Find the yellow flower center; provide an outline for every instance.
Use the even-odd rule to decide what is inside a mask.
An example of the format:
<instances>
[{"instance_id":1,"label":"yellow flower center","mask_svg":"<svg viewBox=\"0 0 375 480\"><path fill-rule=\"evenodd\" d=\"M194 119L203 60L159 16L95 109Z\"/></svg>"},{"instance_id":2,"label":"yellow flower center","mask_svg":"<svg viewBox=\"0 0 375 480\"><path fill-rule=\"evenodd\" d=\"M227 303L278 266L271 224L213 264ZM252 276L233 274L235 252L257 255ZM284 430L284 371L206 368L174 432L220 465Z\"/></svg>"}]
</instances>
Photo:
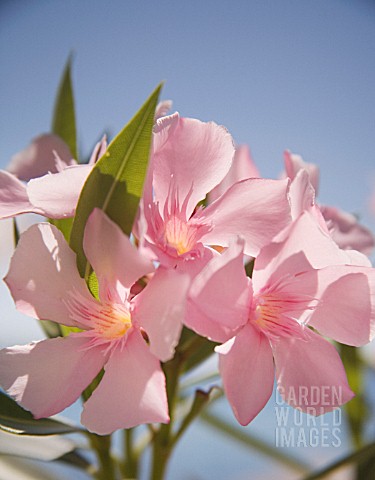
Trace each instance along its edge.
<instances>
[{"instance_id":1,"label":"yellow flower center","mask_svg":"<svg viewBox=\"0 0 375 480\"><path fill-rule=\"evenodd\" d=\"M186 222L182 221L180 218L173 216L166 222L165 229L165 240L167 244L175 249L178 255L182 255L190 251L194 247L195 243L195 238L196 230Z\"/></svg>"},{"instance_id":2,"label":"yellow flower center","mask_svg":"<svg viewBox=\"0 0 375 480\"><path fill-rule=\"evenodd\" d=\"M94 319L95 329L101 336L107 339L116 339L125 335L132 326L131 317L129 311L120 304L102 304L100 310Z\"/></svg>"}]
</instances>

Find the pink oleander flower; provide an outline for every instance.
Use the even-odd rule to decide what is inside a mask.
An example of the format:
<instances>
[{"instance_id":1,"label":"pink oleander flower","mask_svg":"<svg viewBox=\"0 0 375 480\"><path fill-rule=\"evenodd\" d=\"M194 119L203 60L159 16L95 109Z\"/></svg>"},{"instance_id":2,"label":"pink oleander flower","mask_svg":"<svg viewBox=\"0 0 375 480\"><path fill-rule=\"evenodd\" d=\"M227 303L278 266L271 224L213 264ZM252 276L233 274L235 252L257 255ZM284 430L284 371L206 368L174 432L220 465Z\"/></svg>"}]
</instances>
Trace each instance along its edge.
<instances>
[{"instance_id":1,"label":"pink oleander flower","mask_svg":"<svg viewBox=\"0 0 375 480\"><path fill-rule=\"evenodd\" d=\"M193 271L198 271L212 256L210 245L225 247L240 233L245 239L245 253L253 256L290 222L290 208L287 193L289 180L271 180L252 178L235 183L205 209L198 205L229 173L234 153L233 141L229 133L222 127L212 122L204 123L195 119L182 118L176 113L158 121L155 128L151 161L145 188L140 218L135 235L139 237L142 250L148 253L163 265L170 267L178 266Z\"/></svg>"},{"instance_id":2,"label":"pink oleander flower","mask_svg":"<svg viewBox=\"0 0 375 480\"><path fill-rule=\"evenodd\" d=\"M317 166L310 163L304 162L301 156L286 151L284 154L284 159L286 175L292 180L290 191L291 195L292 213L297 209L297 213L294 217L296 219L301 209L306 208L307 210L316 209L315 214L322 217L321 224L326 223L326 228L335 242L343 249L357 250L366 255L370 255L375 246L375 238L371 231L359 223L358 219L354 215L331 206L315 205L315 195L317 195L319 184L319 170ZM307 179L302 177L301 172L307 171ZM301 203L306 203L302 207ZM304 194L300 194L303 190Z\"/></svg>"},{"instance_id":3,"label":"pink oleander flower","mask_svg":"<svg viewBox=\"0 0 375 480\"><path fill-rule=\"evenodd\" d=\"M354 394L349 387L342 362L334 346L320 335L327 336L345 344L359 346L369 342L375 336L375 271L372 267L347 265L353 258L338 247L310 214L304 213L268 245L263 248L256 259L252 279L246 277L243 266L243 240L239 239L222 254L214 257L194 279L190 292L185 323L196 332L222 344L215 349L219 354L219 367L226 395L240 424L247 425L268 402L273 389L275 370L279 390L284 400L293 406L311 414L320 415L350 400ZM316 396L316 390L332 393L327 395ZM303 390L302 397L295 393Z\"/></svg>"},{"instance_id":4,"label":"pink oleander flower","mask_svg":"<svg viewBox=\"0 0 375 480\"><path fill-rule=\"evenodd\" d=\"M36 213L51 218L61 218L74 216L76 206L83 186L96 161L103 155L107 147L105 136L95 147L88 164L77 164L75 160L69 158L69 149L63 141L55 135L46 134L33 141L29 147L15 156L11 162L8 171L0 171L0 218L9 218L25 213ZM26 184L20 180L27 180Z\"/></svg>"},{"instance_id":5,"label":"pink oleander flower","mask_svg":"<svg viewBox=\"0 0 375 480\"><path fill-rule=\"evenodd\" d=\"M33 226L22 235L11 262L9 271L5 279L19 311L34 318L51 320L69 327L78 327L81 331L69 335L0 350L0 385L37 419L58 413L77 400L83 391L104 367L104 375L99 384L83 407L82 422L90 431L100 434L108 434L119 428L129 428L144 423L169 421L164 375L159 362L172 358L180 331L188 282L187 276L174 271L159 268L143 290L135 297L130 289L139 278L154 271L153 263L141 256L120 229L102 211L95 209L87 222L84 238L84 251L97 276L99 287L99 299L94 298L77 272L75 255L70 249L59 230L49 224L44 223Z\"/></svg>"}]
</instances>

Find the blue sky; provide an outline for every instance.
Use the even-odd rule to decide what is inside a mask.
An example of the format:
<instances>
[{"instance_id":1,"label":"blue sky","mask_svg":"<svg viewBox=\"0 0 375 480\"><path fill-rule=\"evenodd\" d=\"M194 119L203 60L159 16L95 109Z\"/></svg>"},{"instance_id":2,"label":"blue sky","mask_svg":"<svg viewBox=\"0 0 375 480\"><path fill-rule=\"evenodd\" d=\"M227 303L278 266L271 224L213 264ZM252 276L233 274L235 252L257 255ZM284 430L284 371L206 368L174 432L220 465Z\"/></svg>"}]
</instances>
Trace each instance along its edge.
<instances>
[{"instance_id":1,"label":"blue sky","mask_svg":"<svg viewBox=\"0 0 375 480\"><path fill-rule=\"evenodd\" d=\"M322 173L320 200L364 215L367 197L375 180L375 3L363 0L211 1L152 1L40 0L31 2L23 0L2 1L0 7L0 56L1 60L0 97L1 166L5 166L13 153L25 146L33 136L49 129L54 98L61 72L70 52L75 52L73 78L76 96L80 148L86 155L104 130L115 133L128 121L151 91L162 80L166 81L162 96L174 100L174 107L182 114L226 125L236 142L249 144L255 160L264 176L276 176L282 168L282 152L287 148L320 165Z\"/></svg>"},{"instance_id":2,"label":"blue sky","mask_svg":"<svg viewBox=\"0 0 375 480\"><path fill-rule=\"evenodd\" d=\"M248 143L262 175L276 178L283 168L283 151L287 148L302 155L305 160L319 164L321 171L320 201L360 214L366 223L375 229L375 221L366 209L368 198L375 184L375 2L362 0L223 0L159 1L35 0L1 0L0 5L0 106L0 167L4 168L14 153L25 147L34 136L49 130L55 94L62 70L70 53L74 52L73 74L80 148L85 156L104 131L117 133L138 109L160 80L166 81L161 98L174 100L174 108L184 115L225 125L238 143ZM2 319L2 344L10 344L22 330L25 341L34 337L37 326L29 329L30 321L15 313L7 290L1 285L1 310L12 312ZM0 230L2 245L11 243L10 233ZM266 413L259 422L261 432ZM3 260L1 275L6 272ZM244 453L241 461L248 464ZM6 329L12 324L12 333Z\"/></svg>"}]
</instances>

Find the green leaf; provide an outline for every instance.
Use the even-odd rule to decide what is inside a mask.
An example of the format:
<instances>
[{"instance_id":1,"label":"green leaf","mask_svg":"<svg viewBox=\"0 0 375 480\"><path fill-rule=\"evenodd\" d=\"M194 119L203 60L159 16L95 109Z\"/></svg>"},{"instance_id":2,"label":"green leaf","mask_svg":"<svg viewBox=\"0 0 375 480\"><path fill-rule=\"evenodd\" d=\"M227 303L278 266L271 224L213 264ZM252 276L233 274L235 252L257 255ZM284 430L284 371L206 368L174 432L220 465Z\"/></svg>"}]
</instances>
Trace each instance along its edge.
<instances>
[{"instance_id":1,"label":"green leaf","mask_svg":"<svg viewBox=\"0 0 375 480\"><path fill-rule=\"evenodd\" d=\"M75 112L73 92L71 77L71 68L72 58L70 56L64 69L56 97L52 125L52 132L60 136L68 145L74 158L78 161L76 129Z\"/></svg>"},{"instance_id":2,"label":"green leaf","mask_svg":"<svg viewBox=\"0 0 375 480\"><path fill-rule=\"evenodd\" d=\"M341 468L350 464L354 464L360 467L356 477L359 480L366 480L373 478L375 451L375 442L364 446L364 447L336 461L328 466L305 477L304 480L319 480L323 478L330 478L329 475ZM367 470L360 468L366 465Z\"/></svg>"},{"instance_id":3,"label":"green leaf","mask_svg":"<svg viewBox=\"0 0 375 480\"><path fill-rule=\"evenodd\" d=\"M39 320L39 322L45 334L48 338L55 338L63 335L62 330L63 326L59 324L49 320Z\"/></svg>"},{"instance_id":4,"label":"green leaf","mask_svg":"<svg viewBox=\"0 0 375 480\"><path fill-rule=\"evenodd\" d=\"M362 446L362 439L364 428L365 428L368 416L368 407L365 400L364 393L364 366L359 354L359 350L355 347L339 344L339 350L347 375L349 384L356 394L356 396L344 406L347 414L349 426L354 446L358 448Z\"/></svg>"},{"instance_id":5,"label":"green leaf","mask_svg":"<svg viewBox=\"0 0 375 480\"><path fill-rule=\"evenodd\" d=\"M80 427L75 427L57 420L48 418L38 420L34 419L31 413L25 410L16 403L16 402L3 392L0 391L0 430L18 435L53 435L58 434L78 432L82 431Z\"/></svg>"},{"instance_id":6,"label":"green leaf","mask_svg":"<svg viewBox=\"0 0 375 480\"><path fill-rule=\"evenodd\" d=\"M65 463L76 468L82 469L86 471L92 469L93 467L91 463L77 450L76 450L69 452L58 458L55 460L57 461Z\"/></svg>"},{"instance_id":7,"label":"green leaf","mask_svg":"<svg viewBox=\"0 0 375 480\"><path fill-rule=\"evenodd\" d=\"M255 264L255 260L253 257L250 261L245 264L245 268L246 274L249 278L252 278L254 266Z\"/></svg>"},{"instance_id":8,"label":"green leaf","mask_svg":"<svg viewBox=\"0 0 375 480\"><path fill-rule=\"evenodd\" d=\"M88 280L90 269L84 253L82 245L85 225L90 214L95 207L102 209L112 220L118 224L126 234L130 235L143 190L143 186L146 174L152 138L152 130L154 122L154 114L162 85L159 85L139 111L110 144L107 151L94 167L85 184L78 203L70 241L71 246L77 255L77 263L81 276Z\"/></svg>"},{"instance_id":9,"label":"green leaf","mask_svg":"<svg viewBox=\"0 0 375 480\"><path fill-rule=\"evenodd\" d=\"M218 344L198 335L194 332L184 327L182 331L179 344L177 350L180 356L182 355L184 359L183 372L186 373L190 371L201 363L214 353L214 349Z\"/></svg>"},{"instance_id":10,"label":"green leaf","mask_svg":"<svg viewBox=\"0 0 375 480\"><path fill-rule=\"evenodd\" d=\"M9 455L43 461L52 461L60 458L67 453L72 451L76 448L76 444L72 439L58 435L52 436L41 436L15 435L0 430L0 458L4 455ZM0 478L2 478L0 472Z\"/></svg>"},{"instance_id":11,"label":"green leaf","mask_svg":"<svg viewBox=\"0 0 375 480\"><path fill-rule=\"evenodd\" d=\"M70 240L70 236L73 224L73 218L71 217L72 218L53 219L49 219L49 222L55 226L63 233L65 240L66 240L68 244Z\"/></svg>"},{"instance_id":12,"label":"green leaf","mask_svg":"<svg viewBox=\"0 0 375 480\"><path fill-rule=\"evenodd\" d=\"M179 429L172 440L172 443L175 444L190 425L199 415L207 404L217 396L221 394L221 390L216 386L212 387L206 392L200 389L197 389L190 409L188 413L184 418L181 424Z\"/></svg>"},{"instance_id":13,"label":"green leaf","mask_svg":"<svg viewBox=\"0 0 375 480\"><path fill-rule=\"evenodd\" d=\"M16 247L18 243L20 237L20 233L17 225L16 220L17 219L13 218L13 228L14 246Z\"/></svg>"}]
</instances>

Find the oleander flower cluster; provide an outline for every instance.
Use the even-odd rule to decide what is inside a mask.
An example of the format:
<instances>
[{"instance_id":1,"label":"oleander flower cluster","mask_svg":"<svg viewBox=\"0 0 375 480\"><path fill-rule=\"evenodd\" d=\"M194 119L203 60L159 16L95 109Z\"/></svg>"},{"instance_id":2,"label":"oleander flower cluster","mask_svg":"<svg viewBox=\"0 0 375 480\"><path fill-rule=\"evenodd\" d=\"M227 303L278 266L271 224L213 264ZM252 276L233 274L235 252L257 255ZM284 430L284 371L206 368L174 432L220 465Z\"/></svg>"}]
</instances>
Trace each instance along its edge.
<instances>
[{"instance_id":1,"label":"oleander flower cluster","mask_svg":"<svg viewBox=\"0 0 375 480\"><path fill-rule=\"evenodd\" d=\"M304 162L300 156L285 151L285 172L277 179L262 178L246 146L236 146L229 132L217 123L182 117L177 113L167 116L165 103L156 112L147 176L131 236L127 236L102 208L93 208L84 229L83 249L98 285L97 292L82 278L76 264L76 256L58 227L46 221L35 224L21 235L5 279L18 310L32 318L51 321L69 328L69 334L0 350L0 386L36 418L53 416L75 402L95 379L97 386L85 400L81 420L86 429L101 435L147 423L168 423L169 413L164 364L174 358L183 327L212 342L212 353L217 355L222 388L240 425L247 425L263 408L271 396L275 380L284 399L295 407L311 413L311 387L340 389L341 395L315 408L316 414L326 413L354 397L334 341L359 347L371 341L375 333L375 272L367 256L374 249L374 236L350 214L317 202L318 166ZM0 172L0 215L2 219L33 211L53 220L74 217L81 191L96 162L107 153L106 137L95 148L87 165L73 161L68 147L58 136L46 134L35 139L30 146L13 158L8 170ZM307 393L301 400L287 393L303 385Z\"/></svg>"}]
</instances>

